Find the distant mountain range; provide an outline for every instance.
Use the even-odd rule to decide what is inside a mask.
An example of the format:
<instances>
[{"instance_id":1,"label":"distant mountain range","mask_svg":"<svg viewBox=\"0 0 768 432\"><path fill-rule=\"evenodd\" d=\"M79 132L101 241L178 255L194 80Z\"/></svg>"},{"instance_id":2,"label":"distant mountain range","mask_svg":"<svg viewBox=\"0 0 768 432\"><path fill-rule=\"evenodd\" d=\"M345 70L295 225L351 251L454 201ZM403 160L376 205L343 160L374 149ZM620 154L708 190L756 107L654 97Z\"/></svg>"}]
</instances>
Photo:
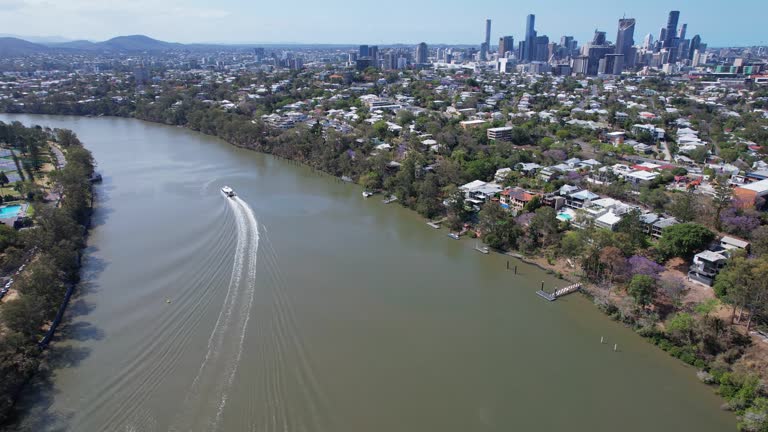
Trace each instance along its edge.
<instances>
[{"instance_id":1,"label":"distant mountain range","mask_svg":"<svg viewBox=\"0 0 768 432\"><path fill-rule=\"evenodd\" d=\"M186 45L161 41L142 35L118 36L103 42L94 42L83 40L60 42L34 43L23 39L12 37L0 37L0 56L17 56L40 53L73 52L81 51L96 52L140 52L163 51L175 49L199 49L206 46L202 45Z\"/></svg>"},{"instance_id":2,"label":"distant mountain range","mask_svg":"<svg viewBox=\"0 0 768 432\"><path fill-rule=\"evenodd\" d=\"M356 49L358 45L350 44L313 44L291 43L246 43L240 44L208 43L184 44L161 41L142 35L132 35L128 36L120 36L101 42L94 42L85 40L65 41L61 38L54 37L38 38L29 38L35 41L31 41L18 37L0 37L0 57L20 56L43 53L82 52L105 53L125 53L158 52L172 50L186 50L195 51L216 48L239 49L247 49L255 47L284 48ZM379 44L381 48L406 48L414 46L409 44ZM450 45L456 47L470 45ZM433 46L443 46L441 43Z\"/></svg>"}]
</instances>

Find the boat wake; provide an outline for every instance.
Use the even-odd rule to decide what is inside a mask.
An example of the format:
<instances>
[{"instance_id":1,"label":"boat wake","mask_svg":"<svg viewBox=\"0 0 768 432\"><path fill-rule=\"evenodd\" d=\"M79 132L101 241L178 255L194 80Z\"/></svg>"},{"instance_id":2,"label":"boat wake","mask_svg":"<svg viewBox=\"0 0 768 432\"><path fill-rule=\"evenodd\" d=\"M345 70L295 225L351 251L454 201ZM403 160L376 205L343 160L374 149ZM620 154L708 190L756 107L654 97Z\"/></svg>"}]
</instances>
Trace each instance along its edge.
<instances>
[{"instance_id":1,"label":"boat wake","mask_svg":"<svg viewBox=\"0 0 768 432\"><path fill-rule=\"evenodd\" d=\"M237 229L237 238L231 277L221 309L208 341L205 356L191 385L176 425L170 430L179 431L202 430L217 430L227 399L228 392L232 386L241 358L256 287L257 259L259 244L259 226L252 209L238 197L230 197L227 201L235 217Z\"/></svg>"}]
</instances>

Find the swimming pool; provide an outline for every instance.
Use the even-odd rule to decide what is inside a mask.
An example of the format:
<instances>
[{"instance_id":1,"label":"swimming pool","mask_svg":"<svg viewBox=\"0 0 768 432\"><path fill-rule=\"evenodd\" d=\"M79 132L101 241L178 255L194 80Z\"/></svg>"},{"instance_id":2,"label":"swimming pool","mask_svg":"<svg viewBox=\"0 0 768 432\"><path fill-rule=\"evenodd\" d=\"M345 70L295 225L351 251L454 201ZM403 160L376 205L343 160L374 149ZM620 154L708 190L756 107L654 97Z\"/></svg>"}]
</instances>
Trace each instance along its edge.
<instances>
[{"instance_id":1,"label":"swimming pool","mask_svg":"<svg viewBox=\"0 0 768 432\"><path fill-rule=\"evenodd\" d=\"M16 217L21 209L21 205L12 205L0 207L0 219L12 218Z\"/></svg>"},{"instance_id":2,"label":"swimming pool","mask_svg":"<svg viewBox=\"0 0 768 432\"><path fill-rule=\"evenodd\" d=\"M572 220L572 216L568 213L559 213L557 216L562 219L566 221L570 221Z\"/></svg>"}]
</instances>

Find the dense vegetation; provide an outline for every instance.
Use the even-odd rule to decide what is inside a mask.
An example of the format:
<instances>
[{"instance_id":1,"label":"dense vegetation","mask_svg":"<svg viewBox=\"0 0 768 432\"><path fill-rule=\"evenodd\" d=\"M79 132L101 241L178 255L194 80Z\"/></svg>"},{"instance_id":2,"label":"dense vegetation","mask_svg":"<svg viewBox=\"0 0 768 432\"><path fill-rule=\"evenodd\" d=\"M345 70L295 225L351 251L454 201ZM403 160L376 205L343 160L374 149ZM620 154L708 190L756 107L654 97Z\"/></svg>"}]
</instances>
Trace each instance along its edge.
<instances>
[{"instance_id":1,"label":"dense vegetation","mask_svg":"<svg viewBox=\"0 0 768 432\"><path fill-rule=\"evenodd\" d=\"M18 232L5 226L0 226L0 265L4 272L10 272L27 262L26 269L17 276L13 286L19 293L18 298L3 303L0 309L0 405L0 423L8 420L14 402L22 388L44 359L38 344L45 332L45 327L57 313L67 288L78 281L81 251L84 246L92 199L90 178L94 165L91 155L70 131L47 131L37 128L25 128L18 124L8 125L0 123L0 140L18 146L38 146L42 153L46 140L55 140L65 151L67 163L65 167L51 174L52 179L62 192L62 200L59 206L44 204L35 196L37 210L32 227Z\"/></svg>"}]
</instances>

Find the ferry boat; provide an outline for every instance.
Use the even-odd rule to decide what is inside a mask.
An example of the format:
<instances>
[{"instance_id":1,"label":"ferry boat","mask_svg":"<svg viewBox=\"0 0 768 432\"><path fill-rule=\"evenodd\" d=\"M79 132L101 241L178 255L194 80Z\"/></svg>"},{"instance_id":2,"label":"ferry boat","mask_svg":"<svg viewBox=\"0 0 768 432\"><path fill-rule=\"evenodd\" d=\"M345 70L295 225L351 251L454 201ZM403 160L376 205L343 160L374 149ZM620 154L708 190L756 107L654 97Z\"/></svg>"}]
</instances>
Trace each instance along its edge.
<instances>
[{"instance_id":1,"label":"ferry boat","mask_svg":"<svg viewBox=\"0 0 768 432\"><path fill-rule=\"evenodd\" d=\"M228 186L224 186L221 190L226 196L231 198L235 196L236 195L232 188L231 188Z\"/></svg>"}]
</instances>

